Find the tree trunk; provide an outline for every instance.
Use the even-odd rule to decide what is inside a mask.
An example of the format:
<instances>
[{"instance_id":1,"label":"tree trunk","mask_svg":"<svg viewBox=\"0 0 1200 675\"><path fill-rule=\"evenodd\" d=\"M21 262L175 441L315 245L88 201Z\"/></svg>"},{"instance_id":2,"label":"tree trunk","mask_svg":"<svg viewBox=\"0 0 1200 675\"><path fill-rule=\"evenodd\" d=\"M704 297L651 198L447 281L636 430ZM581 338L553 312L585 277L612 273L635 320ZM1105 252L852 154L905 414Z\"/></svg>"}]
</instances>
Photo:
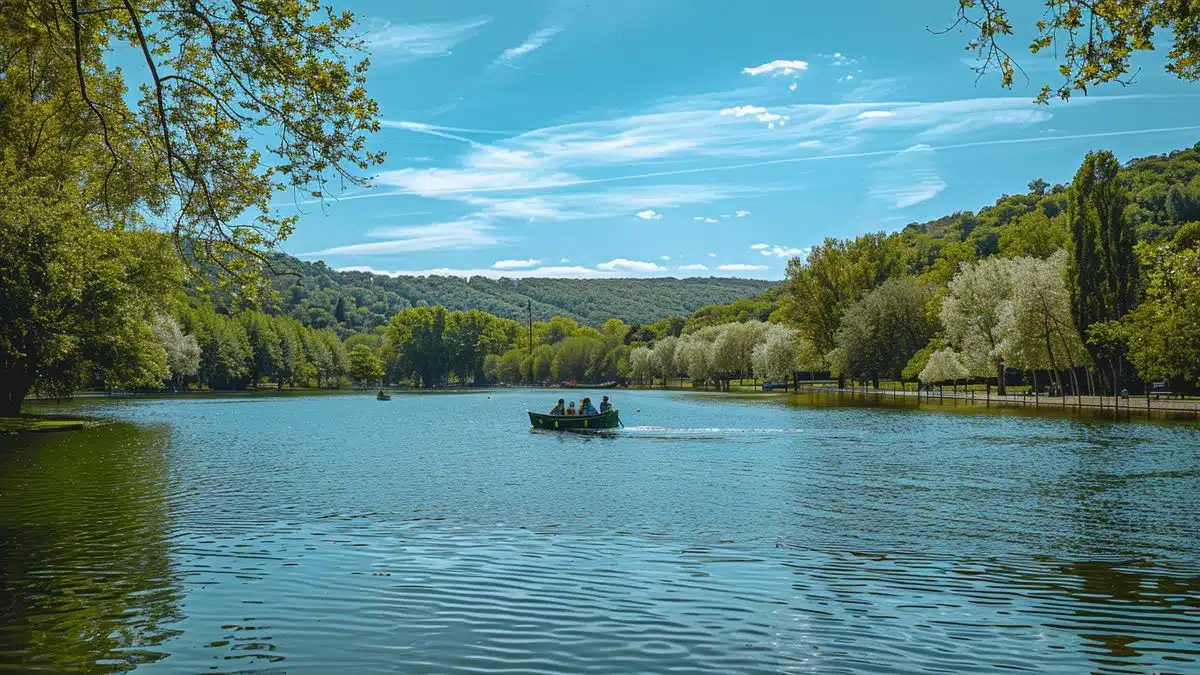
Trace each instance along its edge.
<instances>
[{"instance_id":1,"label":"tree trunk","mask_svg":"<svg viewBox=\"0 0 1200 675\"><path fill-rule=\"evenodd\" d=\"M9 376L0 386L0 416L19 416L21 408L30 388L28 380L22 375L17 375L10 370Z\"/></svg>"},{"instance_id":2,"label":"tree trunk","mask_svg":"<svg viewBox=\"0 0 1200 675\"><path fill-rule=\"evenodd\" d=\"M996 364L998 383L998 395L1002 396L1006 395L1005 371L1004 364L998 361Z\"/></svg>"}]
</instances>

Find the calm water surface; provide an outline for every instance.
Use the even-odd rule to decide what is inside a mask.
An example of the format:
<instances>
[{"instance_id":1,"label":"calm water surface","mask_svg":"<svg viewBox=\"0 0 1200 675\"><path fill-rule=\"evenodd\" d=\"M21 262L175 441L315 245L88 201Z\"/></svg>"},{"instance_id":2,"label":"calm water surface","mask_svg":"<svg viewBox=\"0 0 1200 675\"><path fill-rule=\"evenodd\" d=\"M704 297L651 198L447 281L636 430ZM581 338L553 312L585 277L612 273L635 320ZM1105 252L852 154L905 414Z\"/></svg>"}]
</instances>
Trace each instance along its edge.
<instances>
[{"instance_id":1,"label":"calm water surface","mask_svg":"<svg viewBox=\"0 0 1200 675\"><path fill-rule=\"evenodd\" d=\"M0 671L18 672L539 673L1001 673L1200 673L1200 432L1197 427L787 405L780 399L616 392L627 428L602 436L530 431L523 410L549 408L554 394L514 391L493 394L401 395L384 404L368 396L167 400L86 403L81 410L121 421L85 432L0 440Z\"/></svg>"}]
</instances>

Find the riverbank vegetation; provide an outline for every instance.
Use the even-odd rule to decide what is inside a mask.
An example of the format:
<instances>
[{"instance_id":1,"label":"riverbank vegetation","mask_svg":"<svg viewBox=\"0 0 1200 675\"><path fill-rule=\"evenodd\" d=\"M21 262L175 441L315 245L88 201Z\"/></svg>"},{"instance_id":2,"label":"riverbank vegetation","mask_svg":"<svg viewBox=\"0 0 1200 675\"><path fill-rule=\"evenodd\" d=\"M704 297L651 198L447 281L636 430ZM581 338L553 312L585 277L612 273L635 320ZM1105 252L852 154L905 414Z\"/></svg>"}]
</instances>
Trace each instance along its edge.
<instances>
[{"instance_id":1,"label":"riverbank vegetation","mask_svg":"<svg viewBox=\"0 0 1200 675\"><path fill-rule=\"evenodd\" d=\"M368 65L353 15L314 3L86 3L16 3L0 25L0 316L0 414L17 415L30 392L61 397L81 388L174 390L357 385L575 381L593 382L682 377L719 387L748 374L782 378L799 370L863 380L989 378L1002 390L1015 373L1042 374L1056 389L1115 392L1161 379L1178 388L1197 385L1200 357L1200 146L1122 165L1108 152L1089 153L1069 187L1035 179L1024 194L1002 196L993 206L845 240L827 239L790 264L782 285L746 280L566 280L402 279L330 269L276 255L296 222L270 206L282 194L321 200L341 188L363 186L383 155L367 149L368 136L379 128L378 107L364 90ZM134 57L117 69L107 55L126 44ZM1003 26L984 24L984 35L1004 35ZM542 320L524 327L522 310ZM1149 27L1176 25L1169 15Z\"/></svg>"},{"instance_id":2,"label":"riverbank vegetation","mask_svg":"<svg viewBox=\"0 0 1200 675\"><path fill-rule=\"evenodd\" d=\"M60 312L60 324L45 324L44 339L78 333L95 355L50 349L69 358L45 361L36 391L58 397L77 387L188 390L404 385L663 382L687 378L689 386L725 388L746 377L786 380L798 373L864 381L991 382L1002 391L1015 380L1071 393L1112 392L1161 380L1177 391L1196 386L1200 359L1200 148L1120 165L1107 152L1089 155L1070 186L1033 181L1026 194L1005 196L988 208L847 240L828 239L790 263L787 280L757 295L635 325L614 318L592 325L559 315L531 325L476 309L456 310L434 305L402 308L383 325L350 321L354 299L326 297L331 323L304 321L265 294L232 307L229 290L183 290L184 269L159 236L102 231L111 241L64 229L54 246L109 250L114 270L137 273L172 291L148 297L110 277L72 273L78 287L58 285L69 308L75 296L105 297L102 331L78 314ZM81 261L83 256L66 251L62 259ZM13 201L9 214L29 203Z\"/></svg>"}]
</instances>

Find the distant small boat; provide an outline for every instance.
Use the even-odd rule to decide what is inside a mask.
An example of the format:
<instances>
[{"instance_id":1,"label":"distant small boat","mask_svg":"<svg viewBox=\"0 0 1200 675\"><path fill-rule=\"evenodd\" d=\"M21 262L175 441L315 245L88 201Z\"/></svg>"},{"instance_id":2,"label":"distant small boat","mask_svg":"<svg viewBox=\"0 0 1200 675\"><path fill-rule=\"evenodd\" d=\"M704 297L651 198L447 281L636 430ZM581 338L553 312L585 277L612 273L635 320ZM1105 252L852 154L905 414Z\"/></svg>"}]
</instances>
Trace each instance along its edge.
<instances>
[{"instance_id":1,"label":"distant small boat","mask_svg":"<svg viewBox=\"0 0 1200 675\"><path fill-rule=\"evenodd\" d=\"M550 430L612 429L617 427L620 422L617 408L606 412L595 415L583 416L550 415L528 411L531 424L534 428Z\"/></svg>"},{"instance_id":2,"label":"distant small boat","mask_svg":"<svg viewBox=\"0 0 1200 675\"><path fill-rule=\"evenodd\" d=\"M377 394L376 399L380 401L389 401L391 400L391 396L387 394L379 393L381 394Z\"/></svg>"}]
</instances>

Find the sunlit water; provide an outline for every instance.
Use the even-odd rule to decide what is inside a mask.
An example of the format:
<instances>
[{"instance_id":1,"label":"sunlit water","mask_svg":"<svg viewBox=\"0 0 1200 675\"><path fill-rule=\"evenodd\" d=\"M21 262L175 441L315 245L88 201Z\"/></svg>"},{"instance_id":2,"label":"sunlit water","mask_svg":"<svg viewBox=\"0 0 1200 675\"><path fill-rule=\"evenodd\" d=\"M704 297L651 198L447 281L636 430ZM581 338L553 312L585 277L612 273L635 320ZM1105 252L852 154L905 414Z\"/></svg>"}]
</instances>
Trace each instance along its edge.
<instances>
[{"instance_id":1,"label":"sunlit water","mask_svg":"<svg viewBox=\"0 0 1200 675\"><path fill-rule=\"evenodd\" d=\"M79 409L122 422L78 433L0 439L0 670L61 672L512 673L996 673L1016 670L1059 673L1198 673L1200 666L1200 435L1195 425L1164 425L866 408L788 406L782 400L616 391L626 429L590 435L530 431L525 409L549 409L556 393L515 391L486 394L399 395L385 403L364 395L94 402Z\"/></svg>"}]
</instances>

